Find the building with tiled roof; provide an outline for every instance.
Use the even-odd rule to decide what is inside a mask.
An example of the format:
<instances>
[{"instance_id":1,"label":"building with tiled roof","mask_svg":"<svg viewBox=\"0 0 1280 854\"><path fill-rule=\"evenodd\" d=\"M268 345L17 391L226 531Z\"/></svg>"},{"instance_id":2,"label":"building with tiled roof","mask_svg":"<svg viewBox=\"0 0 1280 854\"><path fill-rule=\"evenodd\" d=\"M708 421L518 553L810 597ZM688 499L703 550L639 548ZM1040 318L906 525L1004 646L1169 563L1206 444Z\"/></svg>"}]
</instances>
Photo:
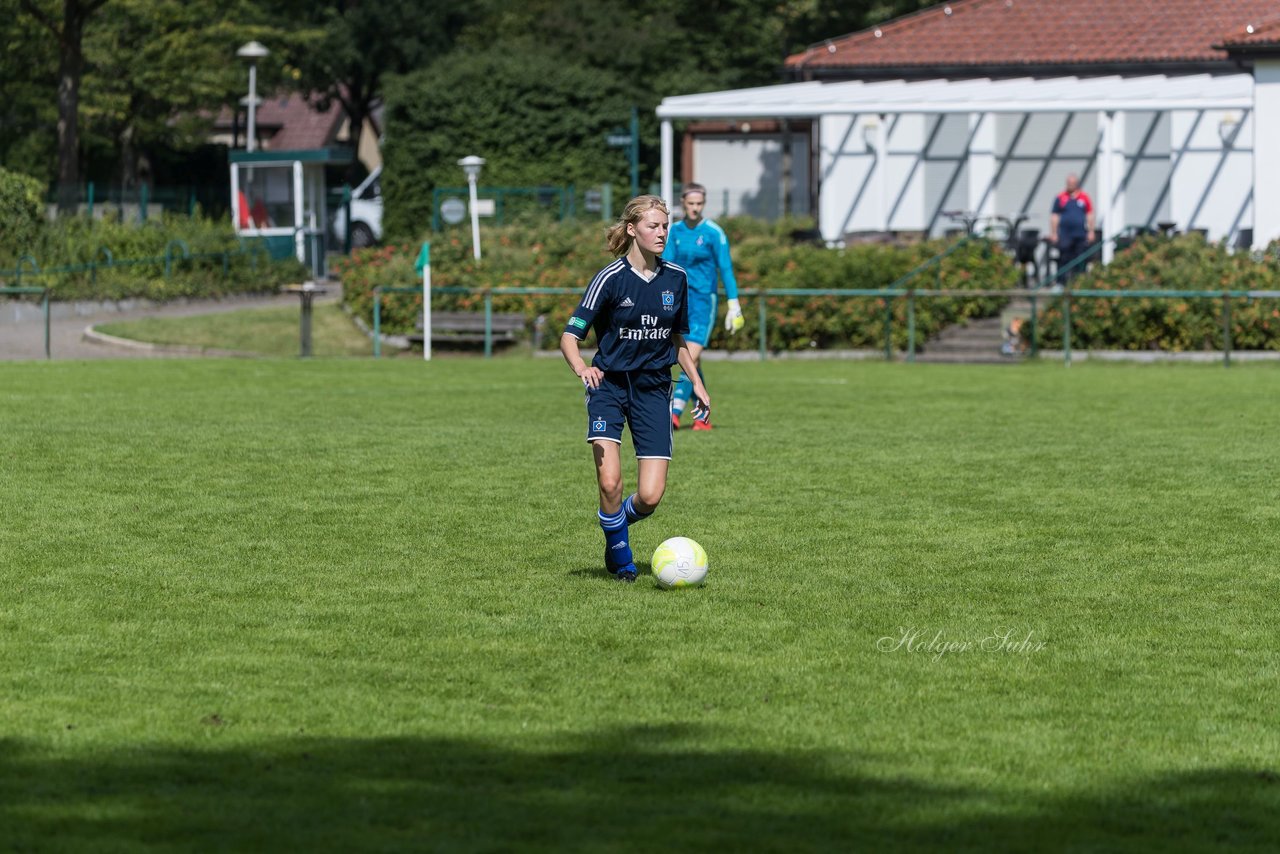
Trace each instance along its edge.
<instances>
[{"instance_id":1,"label":"building with tiled roof","mask_svg":"<svg viewBox=\"0 0 1280 854\"><path fill-rule=\"evenodd\" d=\"M657 109L662 124L664 196L672 198L675 121L694 122L695 133L684 140L681 178L709 186L708 213L812 214L829 243L869 236L938 235L958 225L957 212L985 218L1028 216L1027 227L1047 230L1050 202L1073 172L1096 201L1100 233L1106 246L1127 229L1157 227L1204 231L1210 238L1256 248L1280 237L1280 3L1268 0L956 0L855 33L830 38L788 58L783 72L795 82L770 87L667 97Z\"/></svg>"},{"instance_id":2,"label":"building with tiled roof","mask_svg":"<svg viewBox=\"0 0 1280 854\"><path fill-rule=\"evenodd\" d=\"M1243 56L1256 56L1280 54L1280 12L1277 15L1259 24L1250 23L1240 28L1238 32L1226 34L1220 46L1230 56L1237 59Z\"/></svg>"},{"instance_id":3,"label":"building with tiled roof","mask_svg":"<svg viewBox=\"0 0 1280 854\"><path fill-rule=\"evenodd\" d=\"M953 0L860 32L823 41L787 59L784 67L794 79L867 79L874 76L941 75L1004 76L1032 71L1043 74L1118 73L1221 73L1239 70L1222 43L1250 35L1280 13L1275 0L969 0Z\"/></svg>"}]
</instances>

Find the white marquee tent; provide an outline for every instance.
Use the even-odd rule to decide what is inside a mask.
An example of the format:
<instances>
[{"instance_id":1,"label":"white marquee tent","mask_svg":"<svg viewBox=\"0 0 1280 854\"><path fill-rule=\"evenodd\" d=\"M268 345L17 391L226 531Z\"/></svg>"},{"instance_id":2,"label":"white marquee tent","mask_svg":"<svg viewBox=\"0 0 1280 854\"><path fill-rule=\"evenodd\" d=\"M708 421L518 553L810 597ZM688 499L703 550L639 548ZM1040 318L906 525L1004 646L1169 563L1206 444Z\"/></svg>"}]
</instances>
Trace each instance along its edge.
<instances>
[{"instance_id":1,"label":"white marquee tent","mask_svg":"<svg viewBox=\"0 0 1280 854\"><path fill-rule=\"evenodd\" d=\"M1280 61L1258 61L1254 73L989 79L808 82L665 98L656 111L661 123L663 197L673 200L673 120L812 120L812 168L817 196L813 206L823 238L835 241L856 230L938 232L943 208L963 208L983 216L1025 210L1044 215L1067 172L1080 173L1094 197L1103 238L1114 237L1125 225L1172 221L1184 228L1202 227L1213 239L1249 239L1256 247L1280 237ZM709 184L698 164L695 178Z\"/></svg>"}]
</instances>

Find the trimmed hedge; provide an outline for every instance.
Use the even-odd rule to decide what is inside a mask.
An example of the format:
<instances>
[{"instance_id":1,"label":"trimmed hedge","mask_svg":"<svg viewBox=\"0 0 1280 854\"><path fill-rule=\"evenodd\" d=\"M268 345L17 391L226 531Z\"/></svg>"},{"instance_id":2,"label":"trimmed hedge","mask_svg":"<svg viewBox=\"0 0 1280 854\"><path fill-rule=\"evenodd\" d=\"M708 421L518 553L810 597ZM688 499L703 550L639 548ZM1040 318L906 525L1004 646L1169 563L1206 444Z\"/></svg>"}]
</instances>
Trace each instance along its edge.
<instances>
[{"instance_id":1,"label":"trimmed hedge","mask_svg":"<svg viewBox=\"0 0 1280 854\"><path fill-rule=\"evenodd\" d=\"M431 244L433 286L508 287L567 287L574 293L562 296L493 296L494 312L522 312L532 328L535 317L546 315L543 347L555 348L567 318L593 274L610 260L604 249L604 225L511 226L486 229L482 237L483 261L474 264L469 241L460 235L445 235ZM944 250L948 244L937 241L906 246L866 245L837 250L794 244L785 236L802 223L784 222L770 226L744 217L721 220L730 238L739 288L806 289L883 288L924 261ZM769 297L766 305L768 348L775 350L883 346L885 299L818 296L812 297ZM374 286L412 287L419 280L413 268L419 248L411 245L391 245L360 251L333 266L344 284L344 299L355 314L371 322ZM1019 272L1004 253L981 240L967 245L942 262L939 275L931 270L913 283L915 287L980 288L1013 287ZM916 309L917 342L955 321L997 314L1005 299L976 297L917 300ZM404 334L413 331L421 314L421 294L384 294L381 321L384 332ZM743 332L731 337L717 324L710 347L734 350L758 348L757 306L753 297L743 294L743 306L748 322ZM432 299L434 309L483 310L484 296L440 294ZM893 346L903 350L907 342L907 301L895 298L892 307Z\"/></svg>"},{"instance_id":2,"label":"trimmed hedge","mask_svg":"<svg viewBox=\"0 0 1280 854\"><path fill-rule=\"evenodd\" d=\"M11 267L36 237L42 222L42 200L44 188L38 180L29 176L0 168L0 268Z\"/></svg>"},{"instance_id":3,"label":"trimmed hedge","mask_svg":"<svg viewBox=\"0 0 1280 854\"><path fill-rule=\"evenodd\" d=\"M275 292L282 285L301 282L310 276L306 267L295 260L271 261L265 250L257 248L251 240L241 243L228 222L168 215L161 220L137 224L69 217L43 224L23 251L36 258L42 272L36 277L24 266L22 282L50 286L54 300L111 300L141 298L163 301L181 298L221 297L234 294ZM183 241L193 257L183 260L181 248L174 246L169 276L165 274L164 252L171 241ZM109 266L103 248L108 249L115 263ZM227 271L223 271L223 253L229 253ZM94 261L100 265L95 272L85 267ZM67 272L62 268L81 268Z\"/></svg>"},{"instance_id":4,"label":"trimmed hedge","mask_svg":"<svg viewBox=\"0 0 1280 854\"><path fill-rule=\"evenodd\" d=\"M1232 252L1223 244L1210 243L1198 234L1168 238L1148 235L1117 254L1109 265L1096 267L1072 281L1072 288L1130 290L1280 290L1280 270L1274 245L1259 259L1246 252ZM1169 351L1220 350L1223 342L1221 297L1210 295L1205 298L1081 298L1072 300L1072 348ZM1280 300L1255 300L1231 299L1231 340L1234 349L1280 350ZM1039 314L1037 335L1041 346L1061 347L1063 324L1062 300L1055 299ZM1021 334L1029 343L1029 325L1024 324Z\"/></svg>"}]
</instances>

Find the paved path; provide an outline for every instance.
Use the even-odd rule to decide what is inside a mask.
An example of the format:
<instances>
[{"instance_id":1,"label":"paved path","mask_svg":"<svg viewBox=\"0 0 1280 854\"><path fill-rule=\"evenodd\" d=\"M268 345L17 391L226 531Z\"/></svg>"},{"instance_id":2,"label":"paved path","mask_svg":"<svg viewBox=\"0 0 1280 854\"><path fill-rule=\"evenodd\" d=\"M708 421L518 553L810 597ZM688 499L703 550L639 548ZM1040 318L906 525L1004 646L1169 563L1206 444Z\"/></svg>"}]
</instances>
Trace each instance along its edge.
<instances>
[{"instance_id":1,"label":"paved path","mask_svg":"<svg viewBox=\"0 0 1280 854\"><path fill-rule=\"evenodd\" d=\"M71 305L56 305L50 324L50 348L52 358L58 360L90 359L191 357L191 354L177 354L99 344L84 339L84 331L89 325L150 317L178 317L227 312L250 308L285 307L299 308L300 300L294 293L262 297L242 296L216 300L194 300L162 305L140 305L124 309L79 304L77 314ZM18 313L11 304L0 301L0 361L44 359L44 326L39 304L25 304ZM337 283L330 283L331 291L315 299L316 304L336 302L339 298Z\"/></svg>"}]
</instances>

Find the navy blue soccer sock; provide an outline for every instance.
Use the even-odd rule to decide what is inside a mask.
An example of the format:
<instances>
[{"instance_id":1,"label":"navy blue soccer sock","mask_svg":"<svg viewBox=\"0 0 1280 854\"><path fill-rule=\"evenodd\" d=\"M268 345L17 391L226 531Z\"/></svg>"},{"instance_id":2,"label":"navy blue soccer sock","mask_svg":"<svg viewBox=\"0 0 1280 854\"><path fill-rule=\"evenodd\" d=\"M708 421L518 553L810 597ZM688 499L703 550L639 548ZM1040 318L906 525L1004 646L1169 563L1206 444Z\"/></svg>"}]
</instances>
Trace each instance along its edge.
<instances>
[{"instance_id":1,"label":"navy blue soccer sock","mask_svg":"<svg viewBox=\"0 0 1280 854\"><path fill-rule=\"evenodd\" d=\"M633 555L629 546L627 520L626 514L621 510L614 514L610 515L601 510L597 515L606 540L606 560L607 568L616 569L633 563Z\"/></svg>"},{"instance_id":2,"label":"navy blue soccer sock","mask_svg":"<svg viewBox=\"0 0 1280 854\"><path fill-rule=\"evenodd\" d=\"M635 504L636 494L632 494L624 500L622 507L628 525L644 520L653 514L653 510L642 513L636 509Z\"/></svg>"}]
</instances>

